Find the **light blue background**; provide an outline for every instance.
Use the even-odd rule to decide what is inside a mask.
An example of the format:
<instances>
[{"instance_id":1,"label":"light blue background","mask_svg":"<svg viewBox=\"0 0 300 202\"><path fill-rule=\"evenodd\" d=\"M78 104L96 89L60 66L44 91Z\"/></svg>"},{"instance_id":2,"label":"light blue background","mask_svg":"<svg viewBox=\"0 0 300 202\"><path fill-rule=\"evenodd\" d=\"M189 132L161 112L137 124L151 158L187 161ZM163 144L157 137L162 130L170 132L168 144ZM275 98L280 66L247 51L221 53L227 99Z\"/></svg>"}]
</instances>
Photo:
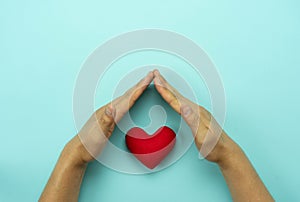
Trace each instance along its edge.
<instances>
[{"instance_id":1,"label":"light blue background","mask_svg":"<svg viewBox=\"0 0 300 202\"><path fill-rule=\"evenodd\" d=\"M279 201L300 201L299 189L300 185L299 143L300 139L299 129L300 111L299 79L300 67L299 57L300 49L300 4L297 0L282 1L195 1L160 1L80 1L11 1L0 1L0 119L1 127L0 166L0 201L36 201L42 190L65 143L76 134L72 110L72 94L77 75L84 60L96 47L111 37L127 31L143 28L159 28L171 30L182 34L193 40L206 50L217 66L223 80L227 98L227 113L225 129L232 138L242 146L273 196ZM175 164L164 171L149 175L136 176L119 173L95 163L89 165L82 187L80 201L231 201L225 182L217 166L209 162L197 160L197 149L193 145L187 154ZM179 63L168 60L165 64L180 69ZM204 95L199 95L206 107L207 100ZM148 59L153 64L159 56ZM138 59L136 65L141 64L142 58Z\"/></svg>"}]
</instances>

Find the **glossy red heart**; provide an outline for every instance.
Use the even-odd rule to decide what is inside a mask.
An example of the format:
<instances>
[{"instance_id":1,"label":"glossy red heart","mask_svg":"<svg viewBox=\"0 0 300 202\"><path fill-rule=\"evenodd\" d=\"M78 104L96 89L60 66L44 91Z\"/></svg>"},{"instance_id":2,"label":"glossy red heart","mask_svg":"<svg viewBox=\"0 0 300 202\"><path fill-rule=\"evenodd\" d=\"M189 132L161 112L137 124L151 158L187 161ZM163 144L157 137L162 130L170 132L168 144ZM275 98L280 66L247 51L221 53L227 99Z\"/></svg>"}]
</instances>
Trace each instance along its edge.
<instances>
[{"instance_id":1,"label":"glossy red heart","mask_svg":"<svg viewBox=\"0 0 300 202\"><path fill-rule=\"evenodd\" d=\"M128 131L125 137L127 147L134 156L147 167L151 169L155 168L169 153L173 148L175 144L176 140L176 135L174 131L170 128L166 126L159 128L153 135L148 135L143 129L136 127L133 128Z\"/></svg>"}]
</instances>

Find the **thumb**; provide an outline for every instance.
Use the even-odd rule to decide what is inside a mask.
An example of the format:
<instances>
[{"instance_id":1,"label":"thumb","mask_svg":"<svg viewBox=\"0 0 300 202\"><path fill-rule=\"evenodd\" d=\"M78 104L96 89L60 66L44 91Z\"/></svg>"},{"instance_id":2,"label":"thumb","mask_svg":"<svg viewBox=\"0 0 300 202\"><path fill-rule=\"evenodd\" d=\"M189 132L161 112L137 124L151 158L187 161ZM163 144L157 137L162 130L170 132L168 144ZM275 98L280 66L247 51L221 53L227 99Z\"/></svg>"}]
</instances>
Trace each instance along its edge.
<instances>
[{"instance_id":1,"label":"thumb","mask_svg":"<svg viewBox=\"0 0 300 202\"><path fill-rule=\"evenodd\" d=\"M105 135L105 136L110 137L110 136L112 133L115 125L115 121L114 119L116 112L115 108L110 104L106 106L105 106L104 110L103 110L98 119L98 121Z\"/></svg>"},{"instance_id":2,"label":"thumb","mask_svg":"<svg viewBox=\"0 0 300 202\"><path fill-rule=\"evenodd\" d=\"M200 115L199 110L195 109L188 105L182 105L181 110L180 108L181 114L181 115L185 121L191 129L193 134L196 135L198 128L200 124Z\"/></svg>"}]
</instances>

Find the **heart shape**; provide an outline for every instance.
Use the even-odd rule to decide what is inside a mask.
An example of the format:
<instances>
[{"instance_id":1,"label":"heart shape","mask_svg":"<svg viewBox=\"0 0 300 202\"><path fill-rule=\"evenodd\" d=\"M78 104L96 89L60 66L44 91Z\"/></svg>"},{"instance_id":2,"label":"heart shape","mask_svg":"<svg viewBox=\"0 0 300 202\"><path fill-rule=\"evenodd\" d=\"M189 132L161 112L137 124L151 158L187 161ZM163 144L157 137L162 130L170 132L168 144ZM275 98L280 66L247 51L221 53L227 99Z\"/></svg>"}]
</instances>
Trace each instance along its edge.
<instances>
[{"instance_id":1,"label":"heart shape","mask_svg":"<svg viewBox=\"0 0 300 202\"><path fill-rule=\"evenodd\" d=\"M176 135L174 131L170 128L166 126L159 128L153 135L148 135L143 129L136 127L133 128L128 131L125 137L127 147L134 156L147 167L151 169L155 168L169 153L173 148L175 144L176 140Z\"/></svg>"}]
</instances>

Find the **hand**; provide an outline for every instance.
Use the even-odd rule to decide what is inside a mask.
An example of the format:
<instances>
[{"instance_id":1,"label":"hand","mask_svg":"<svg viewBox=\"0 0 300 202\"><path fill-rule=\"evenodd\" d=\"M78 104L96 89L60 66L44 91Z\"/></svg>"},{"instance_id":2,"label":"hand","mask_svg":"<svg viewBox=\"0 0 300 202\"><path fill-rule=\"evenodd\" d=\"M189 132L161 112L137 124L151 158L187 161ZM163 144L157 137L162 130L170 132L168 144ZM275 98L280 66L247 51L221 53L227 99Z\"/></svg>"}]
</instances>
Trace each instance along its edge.
<instances>
[{"instance_id":1,"label":"hand","mask_svg":"<svg viewBox=\"0 0 300 202\"><path fill-rule=\"evenodd\" d=\"M213 162L220 163L226 159L226 155L230 155L234 150L238 150L239 147L226 134L218 124L211 114L204 108L194 103L183 96L173 87L172 87L160 73L158 70L154 70L154 83L157 90L163 98L175 111L181 115L189 126L195 138L195 143L197 147L200 151L203 156L208 160Z\"/></svg>"},{"instance_id":2,"label":"hand","mask_svg":"<svg viewBox=\"0 0 300 202\"><path fill-rule=\"evenodd\" d=\"M157 90L165 100L177 112L181 115L189 126L195 138L196 145L202 154L207 160L218 163L232 195L233 201L274 201L272 197L266 188L248 159L236 143L230 139L217 123L209 112L202 107L192 102L183 96L175 89L160 75L159 71L151 72L135 86L129 90L122 96L97 110L88 121L78 135L73 138L66 146L60 157L50 178L41 196L40 201L78 201L80 187L87 163L93 160L101 152L114 129L115 125L132 106L152 81L154 78L154 83Z\"/></svg>"},{"instance_id":3,"label":"hand","mask_svg":"<svg viewBox=\"0 0 300 202\"><path fill-rule=\"evenodd\" d=\"M119 122L124 115L134 104L147 87L152 81L154 77L153 72L149 72L148 75L137 84L126 92L123 96L121 96L110 103L102 107L96 111L82 128L78 135L68 142L61 154L59 159L55 167L41 196L39 201L78 201L80 186L88 163L98 156L101 152L112 133L117 122Z\"/></svg>"},{"instance_id":4,"label":"hand","mask_svg":"<svg viewBox=\"0 0 300 202\"><path fill-rule=\"evenodd\" d=\"M195 137L195 142L202 155L208 160L218 163L228 185L234 201L265 201L274 201L272 197L257 174L246 156L235 142L230 139L217 123L209 112L202 107L192 102L183 96L175 89L160 75L159 71L151 72L135 86L129 90L122 96L97 110L88 121L78 135L73 138L65 147L45 188L40 198L40 201L78 201L80 187L88 162L92 161L101 152L114 129L115 125L132 106L152 81L154 78L154 83L157 90L165 100L177 112L182 115L184 119L190 127L192 132Z\"/></svg>"},{"instance_id":5,"label":"hand","mask_svg":"<svg viewBox=\"0 0 300 202\"><path fill-rule=\"evenodd\" d=\"M73 160L81 164L87 163L91 161L97 157L105 146L114 129L116 123L118 123L129 109L133 106L136 100L141 96L144 91L152 81L154 77L153 72L149 72L143 79L130 89L123 95L114 100L110 103L104 106L99 109L94 113L83 127L77 136L76 136L69 142L65 148L65 150L69 150L68 154L73 155Z\"/></svg>"}]
</instances>

